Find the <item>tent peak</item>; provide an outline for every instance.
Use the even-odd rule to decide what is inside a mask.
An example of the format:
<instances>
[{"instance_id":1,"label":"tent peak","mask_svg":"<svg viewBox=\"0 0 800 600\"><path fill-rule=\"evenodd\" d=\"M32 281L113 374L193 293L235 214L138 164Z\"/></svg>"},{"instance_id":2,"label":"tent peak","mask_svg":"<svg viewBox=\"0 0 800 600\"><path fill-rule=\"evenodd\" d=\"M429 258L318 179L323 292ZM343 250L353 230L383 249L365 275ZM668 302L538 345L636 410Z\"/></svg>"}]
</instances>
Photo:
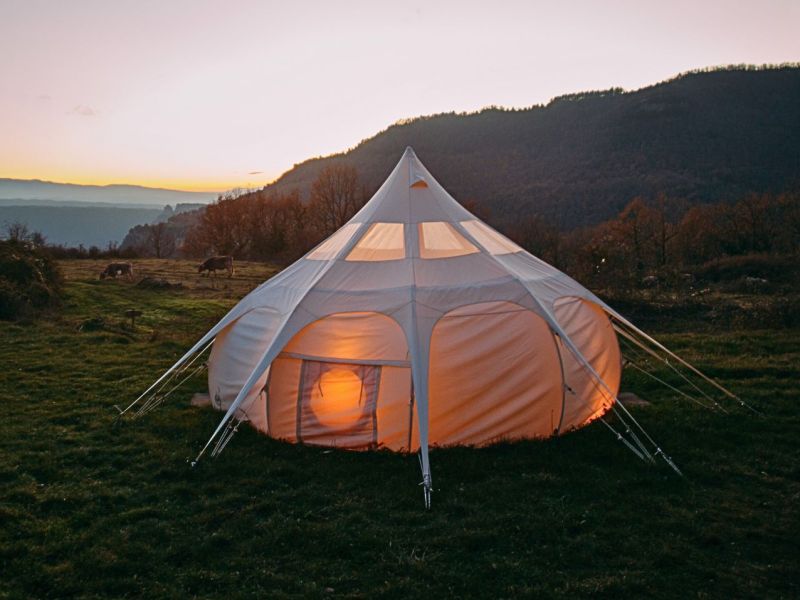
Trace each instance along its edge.
<instances>
[{"instance_id":1,"label":"tent peak","mask_svg":"<svg viewBox=\"0 0 800 600\"><path fill-rule=\"evenodd\" d=\"M451 222L475 218L443 189L422 163L411 146L406 146L402 156L389 176L375 194L351 219L351 223L400 222L417 223L431 221Z\"/></svg>"}]
</instances>

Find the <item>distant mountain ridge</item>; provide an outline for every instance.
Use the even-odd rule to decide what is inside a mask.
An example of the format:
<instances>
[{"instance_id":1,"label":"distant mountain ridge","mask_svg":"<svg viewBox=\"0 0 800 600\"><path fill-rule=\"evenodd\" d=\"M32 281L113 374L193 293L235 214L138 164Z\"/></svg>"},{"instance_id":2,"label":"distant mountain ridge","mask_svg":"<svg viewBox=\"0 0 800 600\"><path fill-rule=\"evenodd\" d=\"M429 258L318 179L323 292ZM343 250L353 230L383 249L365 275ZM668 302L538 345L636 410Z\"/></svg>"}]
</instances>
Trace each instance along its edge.
<instances>
[{"instance_id":1,"label":"distant mountain ridge","mask_svg":"<svg viewBox=\"0 0 800 600\"><path fill-rule=\"evenodd\" d=\"M110 243L119 244L130 229L139 224L152 222L165 212L159 206L141 206L137 208L110 206L106 204L74 206L65 203L64 206L45 205L19 206L8 206L0 205L0 238L3 237L5 227L13 223L25 223L29 230L42 233L50 244L69 246L83 245L85 247L96 246L103 249Z\"/></svg>"},{"instance_id":2,"label":"distant mountain ridge","mask_svg":"<svg viewBox=\"0 0 800 600\"><path fill-rule=\"evenodd\" d=\"M19 205L25 205L32 201L44 201L42 200L79 203L101 203L117 205L150 206L163 207L168 204L207 204L217 197L216 193L184 191L123 184L114 184L101 186L51 182L47 181L0 178L0 200L12 200L19 201ZM7 202L2 203L7 206Z\"/></svg>"},{"instance_id":3,"label":"distant mountain ridge","mask_svg":"<svg viewBox=\"0 0 800 600\"><path fill-rule=\"evenodd\" d=\"M22 180L3 178L0 182L0 238L6 226L17 222L26 224L30 230L42 233L50 243L71 246L97 246L104 249L109 243L121 243L130 229L140 224L166 220L175 214L195 210L214 200L217 195L213 193L192 192L119 184L99 186L57 183L35 180Z\"/></svg>"},{"instance_id":4,"label":"distant mountain ridge","mask_svg":"<svg viewBox=\"0 0 800 600\"><path fill-rule=\"evenodd\" d=\"M297 189L306 198L312 183L326 165L344 163L355 166L369 191L376 190L409 144L435 176L460 201L471 200L491 214L493 222L502 225L536 212L566 229L593 224L613 216L635 196L652 197L661 192L696 203L735 200L749 193L774 192L800 188L800 67L791 65L771 68L728 68L683 74L665 82L627 93L619 89L564 95L543 106L520 109L489 108L473 114L440 114L397 123L346 152L301 162L264 189L283 192Z\"/></svg>"}]
</instances>

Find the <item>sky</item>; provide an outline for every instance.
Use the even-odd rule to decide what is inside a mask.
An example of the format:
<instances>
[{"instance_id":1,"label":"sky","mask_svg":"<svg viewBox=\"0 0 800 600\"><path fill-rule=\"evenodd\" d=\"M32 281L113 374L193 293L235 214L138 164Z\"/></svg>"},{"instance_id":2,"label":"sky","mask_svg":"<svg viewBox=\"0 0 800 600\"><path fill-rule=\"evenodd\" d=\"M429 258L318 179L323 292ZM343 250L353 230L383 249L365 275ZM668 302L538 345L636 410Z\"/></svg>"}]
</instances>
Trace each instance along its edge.
<instances>
[{"instance_id":1,"label":"sky","mask_svg":"<svg viewBox=\"0 0 800 600\"><path fill-rule=\"evenodd\" d=\"M613 87L637 89L694 68L741 63L762 64L800 61L800 0L675 0L447 1L405 2L205 0L0 0L0 177L92 184L125 183L199 191L220 191L238 187L261 187L306 158L344 151L401 119L450 111L474 111L490 105L527 107L566 93Z\"/></svg>"}]
</instances>

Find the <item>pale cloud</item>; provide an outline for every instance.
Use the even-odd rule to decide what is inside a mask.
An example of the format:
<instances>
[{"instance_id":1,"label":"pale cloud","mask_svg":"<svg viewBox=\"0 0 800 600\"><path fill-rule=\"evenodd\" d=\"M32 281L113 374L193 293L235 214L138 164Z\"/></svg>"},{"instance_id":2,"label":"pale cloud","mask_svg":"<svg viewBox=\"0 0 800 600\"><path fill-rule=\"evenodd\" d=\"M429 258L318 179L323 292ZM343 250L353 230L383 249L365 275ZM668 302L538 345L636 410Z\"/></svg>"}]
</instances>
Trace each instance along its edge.
<instances>
[{"instance_id":1,"label":"pale cloud","mask_svg":"<svg viewBox=\"0 0 800 600\"><path fill-rule=\"evenodd\" d=\"M92 117L97 116L98 112L89 106L80 104L72 108L72 110L67 114L80 116L85 117Z\"/></svg>"},{"instance_id":2,"label":"pale cloud","mask_svg":"<svg viewBox=\"0 0 800 600\"><path fill-rule=\"evenodd\" d=\"M249 174L247 175L256 175L263 174L263 171L252 171L247 173Z\"/></svg>"}]
</instances>

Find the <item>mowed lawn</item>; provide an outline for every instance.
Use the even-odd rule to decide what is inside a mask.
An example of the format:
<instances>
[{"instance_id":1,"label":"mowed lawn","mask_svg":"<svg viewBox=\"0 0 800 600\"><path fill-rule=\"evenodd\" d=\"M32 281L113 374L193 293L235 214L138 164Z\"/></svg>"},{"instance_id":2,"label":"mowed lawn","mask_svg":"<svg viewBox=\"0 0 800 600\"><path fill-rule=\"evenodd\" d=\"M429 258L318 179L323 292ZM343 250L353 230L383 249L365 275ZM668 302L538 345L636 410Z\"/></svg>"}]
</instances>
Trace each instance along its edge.
<instances>
[{"instance_id":1,"label":"mowed lawn","mask_svg":"<svg viewBox=\"0 0 800 600\"><path fill-rule=\"evenodd\" d=\"M639 597L790 598L800 596L800 418L800 346L798 330L686 332L664 334L661 339L763 411L761 417L725 401L729 414L707 411L626 371L623 387L653 402L630 410L687 475L683 480L664 467L643 464L598 423L554 440L432 451L433 510L424 511L417 456L325 450L280 443L244 427L218 459L205 458L194 470L188 464L219 422L221 413L188 405L193 392L206 391L202 375L191 381L164 406L140 421L113 426L115 406L129 403L242 296L276 270L259 264L241 264L232 280L198 278L193 262L136 260L137 277L152 275L183 283L180 289L146 290L124 281L97 281L101 261L63 262L68 281L64 312L32 323L0 323L0 597L280 598L285 597ZM143 312L132 331L123 313L132 307Z\"/></svg>"}]
</instances>

